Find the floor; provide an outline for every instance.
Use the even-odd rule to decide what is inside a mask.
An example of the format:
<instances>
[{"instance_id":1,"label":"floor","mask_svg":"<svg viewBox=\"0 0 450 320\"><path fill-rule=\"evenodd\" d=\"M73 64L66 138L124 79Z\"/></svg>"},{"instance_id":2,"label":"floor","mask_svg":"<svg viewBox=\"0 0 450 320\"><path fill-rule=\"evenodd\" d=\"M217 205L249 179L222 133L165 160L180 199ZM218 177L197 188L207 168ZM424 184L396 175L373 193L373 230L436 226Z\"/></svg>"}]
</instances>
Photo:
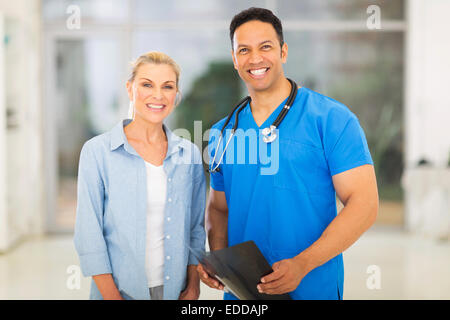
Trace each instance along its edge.
<instances>
[{"instance_id":1,"label":"floor","mask_svg":"<svg viewBox=\"0 0 450 320\"><path fill-rule=\"evenodd\" d=\"M344 253L345 273L344 299L450 299L450 242L440 242L411 235L397 227L375 226ZM79 276L78 260L70 235L33 238L19 244L8 253L0 255L0 299L88 299L90 279ZM222 299L222 293L202 285L200 299Z\"/></svg>"}]
</instances>

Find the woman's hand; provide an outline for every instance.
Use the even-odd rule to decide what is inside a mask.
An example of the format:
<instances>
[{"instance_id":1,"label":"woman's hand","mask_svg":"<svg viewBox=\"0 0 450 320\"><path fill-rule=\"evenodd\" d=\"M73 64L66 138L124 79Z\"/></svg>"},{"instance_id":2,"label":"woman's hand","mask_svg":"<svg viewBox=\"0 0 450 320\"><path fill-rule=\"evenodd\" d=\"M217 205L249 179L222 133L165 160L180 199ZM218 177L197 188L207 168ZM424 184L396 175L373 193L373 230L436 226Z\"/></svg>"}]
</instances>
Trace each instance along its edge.
<instances>
[{"instance_id":1,"label":"woman's hand","mask_svg":"<svg viewBox=\"0 0 450 320\"><path fill-rule=\"evenodd\" d=\"M96 275L92 276L104 300L124 300L116 286L113 279L112 274L98 274L100 275Z\"/></svg>"}]
</instances>

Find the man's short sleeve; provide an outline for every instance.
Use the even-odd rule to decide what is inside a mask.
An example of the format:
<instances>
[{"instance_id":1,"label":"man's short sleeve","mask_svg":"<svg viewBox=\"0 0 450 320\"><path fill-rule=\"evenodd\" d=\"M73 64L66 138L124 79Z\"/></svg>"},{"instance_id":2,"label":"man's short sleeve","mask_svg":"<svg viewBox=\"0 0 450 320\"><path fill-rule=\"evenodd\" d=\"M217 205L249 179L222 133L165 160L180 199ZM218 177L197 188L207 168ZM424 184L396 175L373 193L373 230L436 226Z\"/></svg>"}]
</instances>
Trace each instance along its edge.
<instances>
[{"instance_id":1,"label":"man's short sleeve","mask_svg":"<svg viewBox=\"0 0 450 320\"><path fill-rule=\"evenodd\" d=\"M337 174L354 168L362 165L369 164L373 165L373 163L364 132L356 116L348 110L345 112L342 111L329 117L326 126L324 142L325 151L327 158L330 171L332 176Z\"/></svg>"},{"instance_id":2,"label":"man's short sleeve","mask_svg":"<svg viewBox=\"0 0 450 320\"><path fill-rule=\"evenodd\" d=\"M214 127L210 130L208 147L209 157L209 167L213 166L215 168L221 156L221 146L218 146L219 136L220 138L220 132L221 131ZM219 167L219 171L214 172L210 174L210 185L214 190L219 191L225 191L223 174L222 167L222 162ZM212 162L217 148L219 148L219 151L216 157L214 164Z\"/></svg>"}]
</instances>

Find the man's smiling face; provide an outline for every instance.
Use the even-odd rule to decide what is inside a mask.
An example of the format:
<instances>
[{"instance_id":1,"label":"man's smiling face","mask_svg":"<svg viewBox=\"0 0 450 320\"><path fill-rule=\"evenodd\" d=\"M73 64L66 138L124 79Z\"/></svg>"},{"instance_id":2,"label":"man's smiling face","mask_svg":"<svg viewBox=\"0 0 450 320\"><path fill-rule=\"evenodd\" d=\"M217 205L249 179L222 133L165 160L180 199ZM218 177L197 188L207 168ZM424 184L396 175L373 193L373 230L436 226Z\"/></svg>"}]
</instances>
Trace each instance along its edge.
<instances>
[{"instance_id":1,"label":"man's smiling face","mask_svg":"<svg viewBox=\"0 0 450 320\"><path fill-rule=\"evenodd\" d=\"M277 81L283 77L283 70L282 65L287 61L287 45L286 43L281 46L276 32L273 26L269 23L263 22L256 20L252 20L241 25L235 30L233 38L233 49L232 54L234 66L242 79L250 89L257 91L263 91L268 89Z\"/></svg>"}]
</instances>

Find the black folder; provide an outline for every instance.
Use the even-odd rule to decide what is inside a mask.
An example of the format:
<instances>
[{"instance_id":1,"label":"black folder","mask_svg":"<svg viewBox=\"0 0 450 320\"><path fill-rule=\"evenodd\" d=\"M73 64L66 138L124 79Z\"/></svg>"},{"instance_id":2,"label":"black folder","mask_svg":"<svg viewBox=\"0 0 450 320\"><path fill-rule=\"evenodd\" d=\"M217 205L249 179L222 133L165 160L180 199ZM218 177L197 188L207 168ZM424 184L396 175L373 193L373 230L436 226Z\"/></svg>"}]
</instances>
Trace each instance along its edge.
<instances>
[{"instance_id":1,"label":"black folder","mask_svg":"<svg viewBox=\"0 0 450 320\"><path fill-rule=\"evenodd\" d=\"M249 241L219 250L208 252L200 256L194 253L209 274L218 280L233 294L241 300L291 300L290 294L272 295L261 293L257 290L257 286L260 282L261 277L271 273L273 270L259 249L253 241Z\"/></svg>"}]
</instances>

